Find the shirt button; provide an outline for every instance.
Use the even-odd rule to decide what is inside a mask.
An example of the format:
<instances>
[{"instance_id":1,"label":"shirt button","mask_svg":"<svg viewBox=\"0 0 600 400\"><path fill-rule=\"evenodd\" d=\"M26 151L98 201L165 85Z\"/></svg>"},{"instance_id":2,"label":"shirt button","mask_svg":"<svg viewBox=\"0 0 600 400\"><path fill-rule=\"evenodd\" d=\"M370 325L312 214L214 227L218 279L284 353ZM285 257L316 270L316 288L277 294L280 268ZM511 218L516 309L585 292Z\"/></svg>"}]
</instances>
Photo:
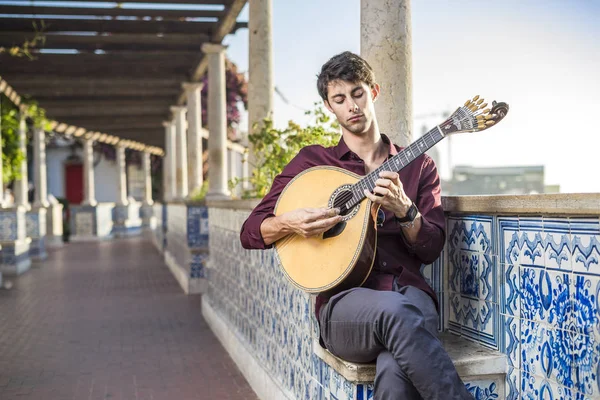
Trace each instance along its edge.
<instances>
[{"instance_id":1,"label":"shirt button","mask_svg":"<svg viewBox=\"0 0 600 400\"><path fill-rule=\"evenodd\" d=\"M382 264L384 267L388 265L387 264L384 260L384 262L382 262Z\"/></svg>"}]
</instances>

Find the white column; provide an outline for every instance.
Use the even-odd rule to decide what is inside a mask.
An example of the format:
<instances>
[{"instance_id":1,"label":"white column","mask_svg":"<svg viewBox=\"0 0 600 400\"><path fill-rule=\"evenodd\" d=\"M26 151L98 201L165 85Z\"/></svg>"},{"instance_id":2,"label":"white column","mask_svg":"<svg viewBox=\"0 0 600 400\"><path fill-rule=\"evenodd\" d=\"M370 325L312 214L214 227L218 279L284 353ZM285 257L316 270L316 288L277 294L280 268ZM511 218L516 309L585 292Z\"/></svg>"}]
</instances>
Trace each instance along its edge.
<instances>
[{"instance_id":1,"label":"white column","mask_svg":"<svg viewBox=\"0 0 600 400\"><path fill-rule=\"evenodd\" d=\"M176 141L174 126L173 121L164 121L163 125L165 128L165 155L163 159L164 189L163 187L165 202L174 200L176 193L176 185L175 181L176 177L176 165L175 163L176 159L175 155Z\"/></svg>"},{"instance_id":2,"label":"white column","mask_svg":"<svg viewBox=\"0 0 600 400\"><path fill-rule=\"evenodd\" d=\"M406 146L412 142L412 44L411 21L411 0L361 0L361 56L366 59L374 71L376 80L382 89L379 98L375 104L375 109L380 130L389 136L397 145Z\"/></svg>"},{"instance_id":3,"label":"white column","mask_svg":"<svg viewBox=\"0 0 600 400\"><path fill-rule=\"evenodd\" d=\"M18 134L19 138L19 148L23 156L23 160L20 166L20 172L21 178L15 182L15 205L29 208L28 193L28 182L27 159L26 134L26 125L25 116L21 115Z\"/></svg>"},{"instance_id":4,"label":"white column","mask_svg":"<svg viewBox=\"0 0 600 400\"><path fill-rule=\"evenodd\" d=\"M33 166L34 170L34 181L35 185L34 196L34 207L49 207L47 191L47 171L46 154L45 133L43 129L39 128L35 128L33 133L34 143L33 155L34 157L34 162Z\"/></svg>"},{"instance_id":5,"label":"white column","mask_svg":"<svg viewBox=\"0 0 600 400\"><path fill-rule=\"evenodd\" d=\"M252 134L253 126L257 123L261 123L264 118L272 115L273 109L273 95L274 91L273 70L272 25L272 0L251 0L249 4L249 70L248 93L248 134ZM256 162L256 157L250 143L246 142L250 146L248 161L252 169Z\"/></svg>"},{"instance_id":6,"label":"white column","mask_svg":"<svg viewBox=\"0 0 600 400\"><path fill-rule=\"evenodd\" d=\"M97 203L95 195L95 186L94 163L94 158L93 145L94 141L90 138L84 139L83 154L83 164L84 186L84 194L83 205L95 206Z\"/></svg>"},{"instance_id":7,"label":"white column","mask_svg":"<svg viewBox=\"0 0 600 400\"><path fill-rule=\"evenodd\" d=\"M128 205L127 193L126 174L126 165L125 146L119 143L117 145L117 160L119 180L118 183L118 195L119 197L117 203L119 205L124 206Z\"/></svg>"},{"instance_id":8,"label":"white column","mask_svg":"<svg viewBox=\"0 0 600 400\"><path fill-rule=\"evenodd\" d=\"M201 188L203 183L203 154L201 130L202 126L201 91L203 85L200 83L184 83L183 87L186 92L187 98L187 110L188 160L188 190L190 195Z\"/></svg>"},{"instance_id":9,"label":"white column","mask_svg":"<svg viewBox=\"0 0 600 400\"><path fill-rule=\"evenodd\" d=\"M152 187L151 166L151 162L150 153L146 152L143 152L144 181L145 182L144 189L144 200L143 205L150 206L154 203L152 197Z\"/></svg>"},{"instance_id":10,"label":"white column","mask_svg":"<svg viewBox=\"0 0 600 400\"><path fill-rule=\"evenodd\" d=\"M171 110L173 114L176 134L176 197L178 200L182 200L186 198L188 194L187 153L186 115L186 108L181 106L172 106Z\"/></svg>"},{"instance_id":11,"label":"white column","mask_svg":"<svg viewBox=\"0 0 600 400\"><path fill-rule=\"evenodd\" d=\"M209 189L207 195L207 199L228 199L230 196L227 184L227 136L226 103L225 62L225 54L226 46L218 44L206 43L202 47L202 51L208 55L208 114L209 136L208 140L209 160Z\"/></svg>"}]
</instances>

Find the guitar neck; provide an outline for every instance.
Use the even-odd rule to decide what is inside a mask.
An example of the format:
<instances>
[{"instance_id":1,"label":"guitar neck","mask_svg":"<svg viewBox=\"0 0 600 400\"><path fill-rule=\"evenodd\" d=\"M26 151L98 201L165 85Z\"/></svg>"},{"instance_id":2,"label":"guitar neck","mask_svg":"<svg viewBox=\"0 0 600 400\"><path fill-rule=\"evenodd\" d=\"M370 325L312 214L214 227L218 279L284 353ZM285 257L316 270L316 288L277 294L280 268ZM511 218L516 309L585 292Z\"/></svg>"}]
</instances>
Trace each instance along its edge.
<instances>
[{"instance_id":1,"label":"guitar neck","mask_svg":"<svg viewBox=\"0 0 600 400\"><path fill-rule=\"evenodd\" d=\"M437 126L394 156L386 161L380 166L359 180L356 184L352 185L352 198L346 204L346 208L350 209L357 205L365 198L364 189L371 191L374 189L376 181L379 177L380 172L385 171L391 171L398 172L435 145L445 137L439 127Z\"/></svg>"}]
</instances>

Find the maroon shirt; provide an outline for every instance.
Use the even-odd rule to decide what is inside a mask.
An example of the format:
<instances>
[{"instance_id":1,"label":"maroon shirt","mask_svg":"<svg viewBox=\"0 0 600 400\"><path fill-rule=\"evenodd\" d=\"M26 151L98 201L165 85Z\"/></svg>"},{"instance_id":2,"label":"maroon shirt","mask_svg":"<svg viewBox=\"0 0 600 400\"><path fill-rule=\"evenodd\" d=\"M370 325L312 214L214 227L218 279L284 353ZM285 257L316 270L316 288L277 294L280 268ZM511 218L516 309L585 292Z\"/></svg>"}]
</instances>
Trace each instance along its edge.
<instances>
[{"instance_id":1,"label":"maroon shirt","mask_svg":"<svg viewBox=\"0 0 600 400\"><path fill-rule=\"evenodd\" d=\"M432 159L424 154L400 171L400 178L406 194L416 205L422 215L422 225L415 243L411 244L405 239L401 228L393 213L384 209L385 221L377 230L377 248L375 260L371 273L363 287L379 290L392 290L394 277L398 277L398 285L403 286L410 285L418 288L430 295L437 307L438 303L435 293L422 276L420 270L421 265L431 263L437 259L442 251L445 239L445 222L441 199L440 181L436 167ZM289 181L302 171L311 167L324 165L340 167L360 175L366 175L364 162L350 150L343 139L335 146L327 148L317 145L304 147L275 179L270 191L254 209L242 227L240 237L242 246L247 249L264 249L273 247L265 244L260 231L260 226L265 219L274 216L273 212L278 198ZM386 136L382 135L384 142L389 145L389 158L403 148L392 144ZM315 310L318 316L321 305L328 300L322 295L318 295Z\"/></svg>"}]
</instances>

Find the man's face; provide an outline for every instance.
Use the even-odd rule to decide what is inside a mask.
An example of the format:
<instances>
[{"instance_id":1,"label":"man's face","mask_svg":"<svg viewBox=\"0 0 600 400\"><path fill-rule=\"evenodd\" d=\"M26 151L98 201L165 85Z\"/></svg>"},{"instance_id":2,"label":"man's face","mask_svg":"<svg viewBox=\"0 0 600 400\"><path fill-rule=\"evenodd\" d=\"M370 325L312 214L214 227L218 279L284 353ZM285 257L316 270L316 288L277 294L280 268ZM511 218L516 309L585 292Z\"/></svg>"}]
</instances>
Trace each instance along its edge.
<instances>
[{"instance_id":1,"label":"man's face","mask_svg":"<svg viewBox=\"0 0 600 400\"><path fill-rule=\"evenodd\" d=\"M376 83L374 88L369 88L367 84L363 82L354 83L341 80L336 80L329 83L328 88L328 101L325 102L325 106L335 115L341 126L352 134L361 135L368 131L371 127L374 119L374 110L373 103L379 92L379 87Z\"/></svg>"}]
</instances>

